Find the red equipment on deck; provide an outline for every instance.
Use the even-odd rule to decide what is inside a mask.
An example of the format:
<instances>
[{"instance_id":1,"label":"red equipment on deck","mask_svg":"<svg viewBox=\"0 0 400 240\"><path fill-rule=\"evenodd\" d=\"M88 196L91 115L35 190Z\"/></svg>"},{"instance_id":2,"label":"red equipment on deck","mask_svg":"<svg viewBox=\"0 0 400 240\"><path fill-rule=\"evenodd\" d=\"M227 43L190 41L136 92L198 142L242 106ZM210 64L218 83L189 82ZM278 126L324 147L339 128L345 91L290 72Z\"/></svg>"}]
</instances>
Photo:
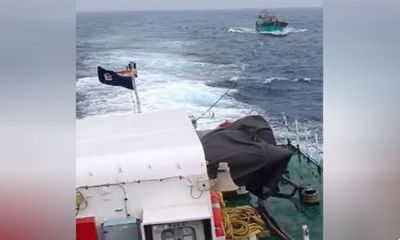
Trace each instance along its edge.
<instances>
[{"instance_id":1,"label":"red equipment on deck","mask_svg":"<svg viewBox=\"0 0 400 240\"><path fill-rule=\"evenodd\" d=\"M224 224L223 224L221 207L220 204L220 197L218 193L214 191L211 191L211 199L212 207L214 222L216 236L218 240L225 240Z\"/></svg>"},{"instance_id":2,"label":"red equipment on deck","mask_svg":"<svg viewBox=\"0 0 400 240\"><path fill-rule=\"evenodd\" d=\"M225 120L217 126L220 128L224 128L232 123L232 122L228 120Z\"/></svg>"},{"instance_id":3,"label":"red equipment on deck","mask_svg":"<svg viewBox=\"0 0 400 240\"><path fill-rule=\"evenodd\" d=\"M86 217L84 218L77 218L76 221L76 240L96 240L98 239L97 234L95 219L94 217Z\"/></svg>"}]
</instances>

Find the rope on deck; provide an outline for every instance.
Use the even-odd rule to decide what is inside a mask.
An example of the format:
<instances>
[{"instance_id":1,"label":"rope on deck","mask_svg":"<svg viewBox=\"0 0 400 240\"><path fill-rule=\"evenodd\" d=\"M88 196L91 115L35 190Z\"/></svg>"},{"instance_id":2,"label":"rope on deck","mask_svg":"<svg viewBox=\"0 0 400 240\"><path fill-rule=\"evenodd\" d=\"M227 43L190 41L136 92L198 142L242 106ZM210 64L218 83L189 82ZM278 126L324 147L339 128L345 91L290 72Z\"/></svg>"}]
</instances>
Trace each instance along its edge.
<instances>
[{"instance_id":1,"label":"rope on deck","mask_svg":"<svg viewBox=\"0 0 400 240\"><path fill-rule=\"evenodd\" d=\"M256 210L256 209L252 207L247 205L235 207L226 207L221 195L220 200L221 209L223 214L223 219L225 234L226 238L232 240L241 240L248 239L253 236L260 236L264 237L270 233L265 229L265 223L262 218Z\"/></svg>"}]
</instances>

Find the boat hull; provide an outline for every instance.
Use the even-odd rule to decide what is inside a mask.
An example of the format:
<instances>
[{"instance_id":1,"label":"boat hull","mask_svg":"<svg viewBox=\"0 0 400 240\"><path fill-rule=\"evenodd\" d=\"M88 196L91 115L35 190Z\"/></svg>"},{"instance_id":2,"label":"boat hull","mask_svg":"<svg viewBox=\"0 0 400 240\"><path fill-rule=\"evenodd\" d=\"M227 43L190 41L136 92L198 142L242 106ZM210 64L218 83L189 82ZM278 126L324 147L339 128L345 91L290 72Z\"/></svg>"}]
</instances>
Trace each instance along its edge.
<instances>
[{"instance_id":1,"label":"boat hull","mask_svg":"<svg viewBox=\"0 0 400 240\"><path fill-rule=\"evenodd\" d=\"M256 31L260 33L278 32L282 32L288 24L285 22L275 22L271 23L264 23L261 25L256 27Z\"/></svg>"}]
</instances>

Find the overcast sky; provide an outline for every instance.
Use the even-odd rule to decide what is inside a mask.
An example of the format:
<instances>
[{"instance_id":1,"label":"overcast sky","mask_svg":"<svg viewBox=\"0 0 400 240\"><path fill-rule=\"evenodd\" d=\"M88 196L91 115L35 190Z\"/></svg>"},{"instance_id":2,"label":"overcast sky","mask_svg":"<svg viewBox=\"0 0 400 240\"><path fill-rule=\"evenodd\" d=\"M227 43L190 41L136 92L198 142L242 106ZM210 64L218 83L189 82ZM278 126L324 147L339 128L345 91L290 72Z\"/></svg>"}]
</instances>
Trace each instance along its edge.
<instances>
[{"instance_id":1,"label":"overcast sky","mask_svg":"<svg viewBox=\"0 0 400 240\"><path fill-rule=\"evenodd\" d=\"M262 9L267 8L294 7L322 7L322 0L76 0L77 4L77 11L130 11L153 10L177 10L200 9L233 9L254 8L258 8Z\"/></svg>"}]
</instances>

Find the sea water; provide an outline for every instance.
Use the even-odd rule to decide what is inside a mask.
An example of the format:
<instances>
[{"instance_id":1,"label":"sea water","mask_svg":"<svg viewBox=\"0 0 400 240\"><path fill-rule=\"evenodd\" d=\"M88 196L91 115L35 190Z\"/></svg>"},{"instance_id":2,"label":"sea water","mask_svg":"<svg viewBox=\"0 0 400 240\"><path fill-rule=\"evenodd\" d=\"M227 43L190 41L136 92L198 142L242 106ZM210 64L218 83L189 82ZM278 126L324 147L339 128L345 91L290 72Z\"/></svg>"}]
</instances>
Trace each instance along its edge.
<instances>
[{"instance_id":1,"label":"sea water","mask_svg":"<svg viewBox=\"0 0 400 240\"><path fill-rule=\"evenodd\" d=\"M214 127L225 119L233 120L251 114L260 114L270 121L278 138L287 135L286 129L282 125L282 111L286 114L291 125L291 130L294 131L293 119L299 119L301 136L305 127L309 130L309 138L313 139L316 134L321 149L322 145L322 101L323 97L322 40L322 9L318 8L302 9L273 9L278 18L289 23L285 30L274 35L256 34L255 23L259 10L224 10L121 12L77 13L77 74L76 78L77 96L77 118L133 111L131 92L124 88L102 85L97 79L97 65L109 69L124 69L127 63L134 60L137 64L138 72L137 84L143 112L183 107L192 115L199 116L205 111L230 88L233 89L198 123L199 129Z\"/></svg>"}]
</instances>

